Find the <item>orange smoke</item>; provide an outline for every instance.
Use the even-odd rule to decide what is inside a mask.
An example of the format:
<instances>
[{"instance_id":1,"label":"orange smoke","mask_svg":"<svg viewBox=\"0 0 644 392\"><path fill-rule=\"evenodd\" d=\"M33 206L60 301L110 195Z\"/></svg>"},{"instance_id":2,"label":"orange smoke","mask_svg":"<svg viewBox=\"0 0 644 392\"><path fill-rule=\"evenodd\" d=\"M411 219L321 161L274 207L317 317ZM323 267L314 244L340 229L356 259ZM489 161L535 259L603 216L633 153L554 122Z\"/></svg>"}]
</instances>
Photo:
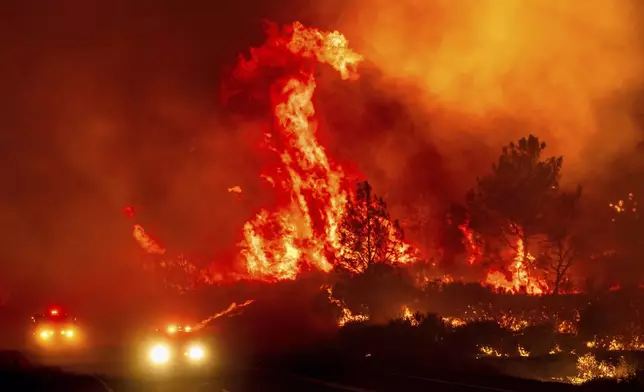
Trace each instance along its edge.
<instances>
[{"instance_id":1,"label":"orange smoke","mask_svg":"<svg viewBox=\"0 0 644 392\"><path fill-rule=\"evenodd\" d=\"M584 175L587 169L597 169L598 160L605 162L624 148L631 148L631 141L638 136L631 118L633 91L644 83L644 58L640 32L642 8L633 0L573 0L560 2L535 0L349 0L338 24L361 52L400 87L406 82L420 90L408 95L408 101L418 101L434 114L431 130L427 128L426 135L444 155L472 147L474 140L463 146L463 141L475 137L483 140L482 147L495 147L525 135L528 129L534 129L548 141L556 155L565 154L566 168L571 174ZM394 179L396 175L388 165L396 158L377 163ZM593 149L592 162L582 161L582 152ZM467 170L457 158L449 163L457 170ZM321 2L317 8L338 6ZM504 124L503 118L511 118L511 128ZM397 151L404 156L409 156L409 151Z\"/></svg>"}]
</instances>

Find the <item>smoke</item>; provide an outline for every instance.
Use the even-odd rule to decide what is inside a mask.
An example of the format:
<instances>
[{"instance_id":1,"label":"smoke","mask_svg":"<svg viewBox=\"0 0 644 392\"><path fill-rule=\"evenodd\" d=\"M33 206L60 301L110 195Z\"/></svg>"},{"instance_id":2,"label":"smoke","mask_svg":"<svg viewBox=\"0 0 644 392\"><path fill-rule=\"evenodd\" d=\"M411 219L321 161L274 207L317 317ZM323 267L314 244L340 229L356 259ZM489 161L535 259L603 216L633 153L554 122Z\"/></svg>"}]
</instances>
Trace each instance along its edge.
<instances>
[{"instance_id":1,"label":"smoke","mask_svg":"<svg viewBox=\"0 0 644 392\"><path fill-rule=\"evenodd\" d=\"M36 308L53 302L94 302L86 307L120 306L139 291L148 292L152 285L140 269L140 251L132 237L131 223L119 212L124 206L133 205L142 224L171 248L211 254L236 242L250 206L236 201L226 189L239 184L248 195L244 200L253 200L253 185L247 183L259 173L246 139L249 126L229 121L219 105L219 86L224 66L235 64L237 53L251 43L255 35L246 33L241 7L226 14L209 6L196 9L164 3L96 2L72 1L63 5L45 1L34 7L22 2L3 2L2 44L7 61L0 65L3 93L0 103L4 109L0 148L3 163L0 169L6 187L0 197L0 217L3 230L0 275L17 302L31 295ZM259 16L255 15L257 34L261 35Z\"/></svg>"},{"instance_id":2,"label":"smoke","mask_svg":"<svg viewBox=\"0 0 644 392\"><path fill-rule=\"evenodd\" d=\"M614 158L633 152L635 143L641 139L641 123L637 124L636 112L641 110L644 79L644 51L642 47L642 5L638 1L620 0L607 3L602 0L557 2L500 0L405 0L392 2L383 0L355 0L347 3L339 13L332 2L316 2L321 16L334 21L338 29L347 35L351 42L382 74L371 89L400 102L406 107L406 113L388 124L388 131L372 139L364 160L370 163L368 170L383 174L383 182L395 182L399 176L412 176L407 165L410 155L433 149L438 153L438 170L460 179L456 186L463 189L478 174L487 169L502 145L533 132L549 143L549 153L565 156L565 180L576 182L607 175Z\"/></svg>"}]
</instances>

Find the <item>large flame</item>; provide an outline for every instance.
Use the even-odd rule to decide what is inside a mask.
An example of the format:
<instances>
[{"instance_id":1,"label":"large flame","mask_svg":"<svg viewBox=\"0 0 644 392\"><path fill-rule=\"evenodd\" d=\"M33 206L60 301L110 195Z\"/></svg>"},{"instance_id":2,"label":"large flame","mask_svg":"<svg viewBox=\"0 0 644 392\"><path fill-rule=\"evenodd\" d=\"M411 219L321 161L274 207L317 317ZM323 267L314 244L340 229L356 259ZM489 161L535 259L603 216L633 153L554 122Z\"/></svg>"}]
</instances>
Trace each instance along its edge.
<instances>
[{"instance_id":1,"label":"large flame","mask_svg":"<svg viewBox=\"0 0 644 392\"><path fill-rule=\"evenodd\" d=\"M517 238L516 243L516 255L509 267L509 278L503 273L499 271L490 271L486 278L486 283L498 290L510 293L516 293L523 292L533 295L539 295L544 294L547 290L547 284L544 279L533 274L535 258L531 253L525 252L523 240Z\"/></svg>"},{"instance_id":2,"label":"large flame","mask_svg":"<svg viewBox=\"0 0 644 392\"><path fill-rule=\"evenodd\" d=\"M266 281L293 279L307 270L330 271L346 253L341 242L340 225L346 213L348 201L355 200L355 183L348 181L343 169L331 159L316 137L315 109L312 100L316 85L314 74L316 64L326 64L336 70L344 80L357 78L356 67L364 59L349 48L346 38L337 31L325 32L296 23L281 30L271 24L266 42L262 47L251 49L249 59L241 58L233 74L235 81L242 83L268 79L273 80L269 89L271 113L274 119L270 132L266 132L264 146L277 157L278 164L268 168L261 176L271 185L281 202L273 211L262 209L243 226L243 239L240 244L241 265L240 270L224 274L212 265L200 271L191 263L181 265L186 272L207 283L224 279L256 279ZM395 262L410 263L417 259L413 248L401 241L401 233L393 222L383 222L384 217L377 222L386 230L388 239L394 244ZM166 253L165 248L151 238L139 224L134 226L134 236L147 253L165 255L163 265L177 265ZM240 197L242 190L240 186L232 186L227 191ZM135 215L132 207L123 211L130 219ZM379 259L374 261L393 262Z\"/></svg>"},{"instance_id":3,"label":"large flame","mask_svg":"<svg viewBox=\"0 0 644 392\"><path fill-rule=\"evenodd\" d=\"M249 59L241 58L232 78L241 84L268 79L271 83L269 90L269 102L273 121L269 131L265 133L265 146L276 159L277 164L267 168L261 177L267 181L277 195L278 205L271 209L262 209L243 226L243 238L240 244L240 263L235 271L223 271L214 263L202 270L186 257L169 255L165 247L151 237L141 225L134 225L134 237L146 252L163 258L161 265L182 270L189 276L203 283L234 279L254 279L268 281L292 279L309 270L328 272L338 265L348 252L346 245L341 243L340 224L347 211L348 202L355 199L355 185L349 181L343 168L332 160L316 137L317 128L313 98L316 87L315 70L317 65L324 64L337 71L344 80L357 78L356 68L364 58L349 48L346 38L337 31L327 32L305 27L299 22L281 29L271 25L266 43L258 48L251 49ZM523 249L524 243L517 238L514 258L507 267L493 269L486 272L481 283L511 293L524 292L537 295L546 293L549 289L543 278L534 275L534 257ZM483 252L476 234L466 221L458 227L462 233L468 264L475 268L483 267ZM401 241L394 249L397 263L411 263L419 259L416 250ZM388 232L392 244L398 235L393 224L386 222L382 225ZM241 186L234 185L227 190L240 198L242 193ZM123 212L130 218L134 217L134 208L126 208ZM361 266L353 271L360 273L367 266ZM444 282L446 277L437 277ZM267 86L260 84L263 91Z\"/></svg>"},{"instance_id":4,"label":"large flame","mask_svg":"<svg viewBox=\"0 0 644 392\"><path fill-rule=\"evenodd\" d=\"M251 60L241 60L238 70L260 72L262 65L279 63L284 65L294 63L301 65L296 72L285 79L274 82L272 89L277 92L271 96L274 118L273 133L267 135L266 143L279 157L282 167L276 167L264 175L289 201L275 212L263 210L244 225L244 239L241 244L245 267L251 277L267 280L294 279L302 270L309 269L328 271L333 268L333 258L340 250L338 227L343 215L349 193L342 168L331 161L326 152L316 139L316 125L312 118L315 113L312 98L316 86L312 64L316 62L328 64L338 71L344 80L355 76L355 67L363 58L348 48L347 40L338 32L323 32L294 23L293 28L287 28L278 35L271 36L264 46L251 52Z\"/></svg>"}]
</instances>

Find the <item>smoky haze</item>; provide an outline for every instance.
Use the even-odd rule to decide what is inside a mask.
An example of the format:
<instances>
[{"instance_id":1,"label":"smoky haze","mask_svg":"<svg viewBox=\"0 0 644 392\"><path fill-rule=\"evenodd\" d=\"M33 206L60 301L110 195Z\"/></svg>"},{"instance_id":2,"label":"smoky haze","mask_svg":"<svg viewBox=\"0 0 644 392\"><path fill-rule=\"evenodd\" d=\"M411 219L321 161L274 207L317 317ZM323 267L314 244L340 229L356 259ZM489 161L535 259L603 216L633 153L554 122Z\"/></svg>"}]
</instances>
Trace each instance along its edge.
<instances>
[{"instance_id":1,"label":"smoky haze","mask_svg":"<svg viewBox=\"0 0 644 392\"><path fill-rule=\"evenodd\" d=\"M241 1L220 6L211 1L72 1L64 2L3 2L1 36L4 58L1 64L3 121L2 147L4 185L0 205L4 241L0 278L13 299L26 298L36 305L51 299L85 304L89 298L111 308L154 291L154 284L140 267L141 252L132 238L132 223L121 214L123 206L134 205L138 221L170 248L202 253L212 257L235 246L243 224L264 199L258 179L262 164L254 152L258 121L240 121L220 105L220 83L240 52L262 43L261 18L269 18L281 23L296 20L341 30L367 61L360 82L336 85L323 79L316 100L333 155L350 158L392 202L395 214L403 214L400 206L419 194L427 194L433 208L459 197L477 175L488 168L502 144L533 131L548 141L554 153L566 155L566 177L575 182L608 175L615 156L630 156L641 133L636 114L640 110L644 57L641 47L642 6L636 1L573 1L558 4L535 1L388 1L381 0L261 2ZM244 190L241 203L226 190L237 184Z\"/></svg>"},{"instance_id":2,"label":"smoky haze","mask_svg":"<svg viewBox=\"0 0 644 392\"><path fill-rule=\"evenodd\" d=\"M385 189L398 215L406 213L398 205L421 200L429 204L429 213L439 212L445 201L462 197L477 175L489 169L504 144L533 132L548 143L548 154L565 155L563 185L583 183L590 197L605 201L638 188L634 167L641 167L641 151L635 147L641 141L644 124L644 84L643 7L641 2L631 0L547 2L536 0L454 0L404 0L395 2L380 0L354 0L347 2L317 2L318 12L336 20L337 26L378 71L365 83L363 101L354 97L347 112L360 117L351 126L361 126L373 134L370 138L360 140L361 148L353 153L378 189ZM344 10L336 12L341 3Z\"/></svg>"},{"instance_id":3,"label":"smoky haze","mask_svg":"<svg viewBox=\"0 0 644 392\"><path fill-rule=\"evenodd\" d=\"M519 1L511 0L490 1L406 0L394 2L374 0L350 1L338 19L338 26L361 52L381 70L388 88L433 116L432 125L417 132L446 156L463 153L474 148L487 147L497 151L500 145L533 131L549 141L554 154L566 154L566 174L575 181L599 174L597 168L632 150L635 142L641 140L642 100L644 61L641 2L629 0L606 2L599 0L553 3L536 0ZM395 144L388 133L374 144L385 147L391 159L381 160L390 178L398 177L406 162L390 150ZM449 159L452 171L461 172L469 169L467 159ZM334 13L332 2L319 3L322 12ZM408 130L396 133L395 138L402 139Z\"/></svg>"},{"instance_id":4,"label":"smoky haze","mask_svg":"<svg viewBox=\"0 0 644 392\"><path fill-rule=\"evenodd\" d=\"M234 7L218 7L210 1L179 3L171 1L79 1L3 2L0 27L3 52L2 71L2 173L4 185L0 203L0 216L3 226L0 283L18 302L40 307L53 301L78 306L119 306L139 294L151 291L154 286L140 268L141 251L132 239L132 224L120 211L126 206L134 206L140 223L161 238L167 247L209 254L233 245L250 210L226 191L231 186L240 185L249 193L259 172L245 139L251 127L227 121L220 104L219 87L226 66L234 65L237 54L263 39L261 17L278 16L249 1Z\"/></svg>"}]
</instances>

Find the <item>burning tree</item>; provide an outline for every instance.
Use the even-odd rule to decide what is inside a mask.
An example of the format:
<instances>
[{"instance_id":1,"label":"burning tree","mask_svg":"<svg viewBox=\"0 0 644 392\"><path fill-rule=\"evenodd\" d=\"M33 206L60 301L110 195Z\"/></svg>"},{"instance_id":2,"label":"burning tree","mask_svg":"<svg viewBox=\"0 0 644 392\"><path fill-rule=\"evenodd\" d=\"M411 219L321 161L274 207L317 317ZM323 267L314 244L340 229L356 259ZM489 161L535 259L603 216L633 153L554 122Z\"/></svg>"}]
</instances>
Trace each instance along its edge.
<instances>
[{"instance_id":1,"label":"burning tree","mask_svg":"<svg viewBox=\"0 0 644 392\"><path fill-rule=\"evenodd\" d=\"M378 263L393 264L406 262L409 255L409 248L403 241L403 231L397 220L392 220L388 212L386 203L382 198L374 194L371 185L365 181L357 184L355 197L348 200L344 216L339 229L340 237L343 247L339 257L338 267L354 273L363 272L371 265Z\"/></svg>"},{"instance_id":2,"label":"burning tree","mask_svg":"<svg viewBox=\"0 0 644 392\"><path fill-rule=\"evenodd\" d=\"M408 269L396 267L417 260L414 249L403 241L404 234L399 222L391 219L385 202L382 197L375 195L370 184L365 181L357 184L355 195L348 200L343 218L339 226L340 242L344 245L336 263L339 280L334 284L333 292L353 311L363 313L367 308L372 319L383 320L392 315L386 313L391 309L397 309L414 294L414 284Z\"/></svg>"},{"instance_id":3,"label":"burning tree","mask_svg":"<svg viewBox=\"0 0 644 392\"><path fill-rule=\"evenodd\" d=\"M498 161L492 168L492 173L477 180L477 186L467 194L468 205L472 219L472 225L477 231L500 236L509 245L516 249L514 239L519 238L523 243L524 257L527 257L530 240L536 235L542 233L545 207L551 202L558 189L563 157L541 158L542 151L546 148L546 144L539 141L538 137L531 135L527 138L522 138L517 144L511 143L503 149Z\"/></svg>"},{"instance_id":4,"label":"burning tree","mask_svg":"<svg viewBox=\"0 0 644 392\"><path fill-rule=\"evenodd\" d=\"M467 203L471 219L471 227L489 239L501 239L503 243L515 251L516 257L511 268L514 290L519 286L535 294L542 293L544 289L530 280L529 271L535 267L535 258L529 253L535 239L546 234L547 210L559 194L559 181L563 158L557 157L542 158L542 153L547 145L531 134L529 138L521 138L517 144L511 143L503 149L497 163L493 165L491 173L477 180L477 185L467 195Z\"/></svg>"}]
</instances>

